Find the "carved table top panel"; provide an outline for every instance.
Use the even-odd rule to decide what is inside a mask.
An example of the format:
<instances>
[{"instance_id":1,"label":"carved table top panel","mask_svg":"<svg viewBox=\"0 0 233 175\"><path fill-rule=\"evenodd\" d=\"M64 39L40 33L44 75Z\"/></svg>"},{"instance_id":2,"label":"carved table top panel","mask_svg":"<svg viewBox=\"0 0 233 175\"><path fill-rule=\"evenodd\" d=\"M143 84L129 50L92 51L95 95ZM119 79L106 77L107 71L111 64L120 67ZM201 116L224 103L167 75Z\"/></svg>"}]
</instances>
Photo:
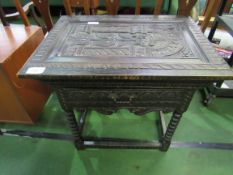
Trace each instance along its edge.
<instances>
[{"instance_id":1,"label":"carved table top panel","mask_svg":"<svg viewBox=\"0 0 233 175\"><path fill-rule=\"evenodd\" d=\"M59 20L53 30L49 34L18 75L25 77L29 77L37 79L46 79L51 76L59 78L74 77L79 78L83 77L87 78L96 76L100 77L111 77L127 79L128 78L135 79L143 77L148 77L158 79L169 78L173 77L185 79L204 79L208 78L213 79L233 79L233 73L223 59L219 58L210 44L200 31L196 25L190 18L171 16L78 16L72 17L63 16Z\"/></svg>"},{"instance_id":2,"label":"carved table top panel","mask_svg":"<svg viewBox=\"0 0 233 175\"><path fill-rule=\"evenodd\" d=\"M75 61L79 61L80 57L86 56L97 57L143 57L151 57L155 59L162 58L197 58L196 56L189 46L186 40L184 39L182 31L185 26L181 24L174 23L168 24L146 24L144 25L135 23L125 24L104 23L98 25L82 24L78 26L74 24L69 27L69 32L67 36L62 44L58 46L58 51L51 56L50 57L51 60L55 59L55 61L57 57L74 57ZM60 61L65 61L64 59Z\"/></svg>"}]
</instances>

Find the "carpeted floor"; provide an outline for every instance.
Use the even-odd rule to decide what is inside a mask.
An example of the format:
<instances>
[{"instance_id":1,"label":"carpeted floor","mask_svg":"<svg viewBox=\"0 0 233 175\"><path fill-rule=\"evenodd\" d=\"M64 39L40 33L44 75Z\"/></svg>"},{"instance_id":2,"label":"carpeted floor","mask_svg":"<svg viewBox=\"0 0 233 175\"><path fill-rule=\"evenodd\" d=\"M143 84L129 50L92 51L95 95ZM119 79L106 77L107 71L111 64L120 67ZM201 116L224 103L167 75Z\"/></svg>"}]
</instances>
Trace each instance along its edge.
<instances>
[{"instance_id":1,"label":"carpeted floor","mask_svg":"<svg viewBox=\"0 0 233 175\"><path fill-rule=\"evenodd\" d=\"M233 150L227 150L208 149L192 148L171 148L166 154L157 150L129 150L125 149L121 150L113 149L109 150L99 149L93 149L77 151L71 142L67 141L59 141L44 139L27 138L7 136L2 136L0 139L0 175L42 175L46 174L53 175L70 175L74 174L87 175L99 174L102 175L112 174L116 175L131 174L158 174L162 175L173 174L185 175L189 174L210 175L217 175L222 174L227 175L231 175L233 171ZM215 142L228 143L233 143L233 99L215 99L211 105L207 108L202 105L200 94L196 93L188 110L185 114L175 134L173 141ZM115 114L108 116L104 116L94 111L90 112L84 132L87 135L133 138L153 139L157 137L157 130L154 123L158 115L152 112L142 116L137 116L128 112L125 108ZM15 129L64 133L70 133L64 114L59 105L56 96L52 95L49 100L42 113L38 122L35 126L10 124L0 124L0 128ZM167 119L169 119L169 114L167 114Z\"/></svg>"}]
</instances>

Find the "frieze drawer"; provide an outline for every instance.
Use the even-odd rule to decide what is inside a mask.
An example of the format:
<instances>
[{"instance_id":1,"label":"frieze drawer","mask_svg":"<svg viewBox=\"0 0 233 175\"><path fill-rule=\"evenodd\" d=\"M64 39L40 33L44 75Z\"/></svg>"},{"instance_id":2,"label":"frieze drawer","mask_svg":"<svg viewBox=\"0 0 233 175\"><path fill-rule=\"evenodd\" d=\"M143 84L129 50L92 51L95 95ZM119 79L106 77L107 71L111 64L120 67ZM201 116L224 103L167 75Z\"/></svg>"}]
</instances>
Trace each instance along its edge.
<instances>
[{"instance_id":1,"label":"frieze drawer","mask_svg":"<svg viewBox=\"0 0 233 175\"><path fill-rule=\"evenodd\" d=\"M130 90L93 90L91 89L87 90L71 88L66 88L58 90L59 96L62 96L63 102L70 105L74 107L93 107L104 106L109 107L107 106L116 107L129 107L133 106L136 107L153 106L157 106L160 104L169 104L173 106L179 105L182 100L184 90L180 89L175 90L173 89L164 89L142 90L134 90L136 89Z\"/></svg>"}]
</instances>

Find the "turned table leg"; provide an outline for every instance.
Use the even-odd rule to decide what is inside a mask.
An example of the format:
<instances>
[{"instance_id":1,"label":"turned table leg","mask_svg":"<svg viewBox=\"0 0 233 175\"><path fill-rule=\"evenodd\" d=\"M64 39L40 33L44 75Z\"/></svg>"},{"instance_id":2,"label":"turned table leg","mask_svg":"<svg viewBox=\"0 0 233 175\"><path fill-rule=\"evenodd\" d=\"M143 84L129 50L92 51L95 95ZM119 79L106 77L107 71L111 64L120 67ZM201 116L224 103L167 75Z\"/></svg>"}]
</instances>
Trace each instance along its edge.
<instances>
[{"instance_id":1,"label":"turned table leg","mask_svg":"<svg viewBox=\"0 0 233 175\"><path fill-rule=\"evenodd\" d=\"M193 95L195 91L191 90L190 91L186 91L183 95L183 100L182 104L178 107L176 109L173 113L171 119L165 132L165 134L163 134L163 136L161 140L161 151L167 151L169 149L171 142L171 140L179 123L181 118L182 118L183 113L187 110L190 103Z\"/></svg>"},{"instance_id":2,"label":"turned table leg","mask_svg":"<svg viewBox=\"0 0 233 175\"><path fill-rule=\"evenodd\" d=\"M73 111L68 111L66 116L67 116L67 119L71 129L71 131L74 137L75 141L75 145L77 149L83 149L83 139L81 133L81 128L75 117L75 115Z\"/></svg>"},{"instance_id":3,"label":"turned table leg","mask_svg":"<svg viewBox=\"0 0 233 175\"><path fill-rule=\"evenodd\" d=\"M177 127L182 116L182 113L174 112L171 119L169 123L166 131L161 141L162 146L161 149L163 151L167 151L169 149L171 142L172 137L174 134Z\"/></svg>"}]
</instances>

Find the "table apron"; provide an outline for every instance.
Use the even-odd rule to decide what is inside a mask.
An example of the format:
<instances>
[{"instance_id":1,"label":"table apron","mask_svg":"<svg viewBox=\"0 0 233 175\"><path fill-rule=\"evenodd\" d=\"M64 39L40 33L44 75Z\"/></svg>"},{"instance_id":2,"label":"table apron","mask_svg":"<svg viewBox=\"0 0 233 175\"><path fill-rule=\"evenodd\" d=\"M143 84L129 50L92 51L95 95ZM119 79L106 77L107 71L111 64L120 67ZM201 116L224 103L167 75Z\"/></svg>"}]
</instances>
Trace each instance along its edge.
<instances>
[{"instance_id":1,"label":"table apron","mask_svg":"<svg viewBox=\"0 0 233 175\"><path fill-rule=\"evenodd\" d=\"M117 110L122 108L126 108L135 113L142 113L143 111L147 112L154 111L161 111L169 112L177 110L180 110L180 112L184 112L187 108L191 100L191 98L195 90L193 89L178 89L165 88L147 89L95 89L93 88L83 89L69 87L65 88L57 88L56 91L60 102L62 106L65 111L69 111L73 109L81 110L86 109L93 109L101 112L106 114L111 113Z\"/></svg>"}]
</instances>

